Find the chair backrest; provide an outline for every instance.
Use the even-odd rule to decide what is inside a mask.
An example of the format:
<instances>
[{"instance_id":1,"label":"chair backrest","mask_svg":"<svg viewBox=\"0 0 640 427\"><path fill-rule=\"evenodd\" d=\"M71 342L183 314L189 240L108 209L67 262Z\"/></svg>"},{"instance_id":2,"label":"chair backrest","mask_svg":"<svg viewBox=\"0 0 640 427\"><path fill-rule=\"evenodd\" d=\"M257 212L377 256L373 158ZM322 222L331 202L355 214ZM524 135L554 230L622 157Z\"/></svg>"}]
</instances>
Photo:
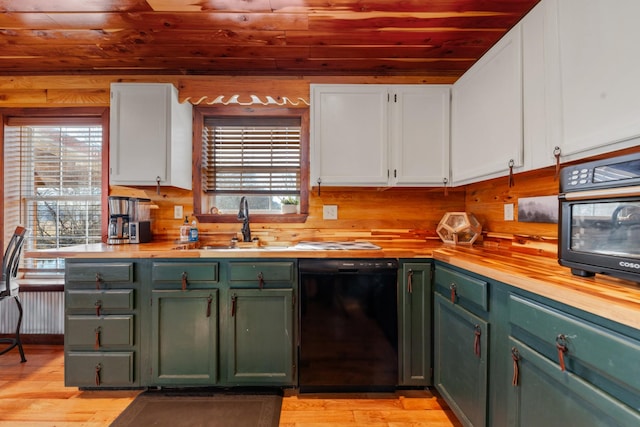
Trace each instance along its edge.
<instances>
[{"instance_id":1,"label":"chair backrest","mask_svg":"<svg viewBox=\"0 0 640 427\"><path fill-rule=\"evenodd\" d=\"M11 294L11 280L17 277L21 252L26 234L28 230L25 227L17 226L4 254L2 268L2 284L0 284L0 298Z\"/></svg>"}]
</instances>

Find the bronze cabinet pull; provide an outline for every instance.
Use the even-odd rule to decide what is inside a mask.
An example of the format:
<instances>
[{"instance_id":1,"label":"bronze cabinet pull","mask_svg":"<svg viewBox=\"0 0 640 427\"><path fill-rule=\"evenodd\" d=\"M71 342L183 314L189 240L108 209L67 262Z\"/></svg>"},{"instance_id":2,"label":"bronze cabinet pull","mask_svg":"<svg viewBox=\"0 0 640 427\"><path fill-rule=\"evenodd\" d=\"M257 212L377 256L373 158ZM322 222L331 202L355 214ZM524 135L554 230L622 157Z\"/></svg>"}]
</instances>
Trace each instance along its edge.
<instances>
[{"instance_id":1,"label":"bronze cabinet pull","mask_svg":"<svg viewBox=\"0 0 640 427\"><path fill-rule=\"evenodd\" d=\"M568 351L566 336L563 334L559 334L556 338L556 346L558 353L559 364L561 371L565 371L565 355Z\"/></svg>"},{"instance_id":2,"label":"bronze cabinet pull","mask_svg":"<svg viewBox=\"0 0 640 427\"><path fill-rule=\"evenodd\" d=\"M95 328L95 342L94 347L96 350L100 348L100 335L102 330L103 329L99 326Z\"/></svg>"},{"instance_id":3,"label":"bronze cabinet pull","mask_svg":"<svg viewBox=\"0 0 640 427\"><path fill-rule=\"evenodd\" d=\"M185 291L187 287L187 276L188 278L187 272L183 272L181 276L181 281L182 291Z\"/></svg>"},{"instance_id":4,"label":"bronze cabinet pull","mask_svg":"<svg viewBox=\"0 0 640 427\"><path fill-rule=\"evenodd\" d=\"M231 316L234 317L236 312L237 296L234 294L231 299L232 300L231 311Z\"/></svg>"},{"instance_id":5,"label":"bronze cabinet pull","mask_svg":"<svg viewBox=\"0 0 640 427\"><path fill-rule=\"evenodd\" d=\"M480 325L476 324L474 327L474 354L478 357L482 356L481 355L481 348L480 341L481 333L481 329Z\"/></svg>"},{"instance_id":6,"label":"bronze cabinet pull","mask_svg":"<svg viewBox=\"0 0 640 427\"><path fill-rule=\"evenodd\" d=\"M96 300L94 304L94 305L96 308L96 316L98 316L98 318L101 314L101 310L102 302L101 300Z\"/></svg>"},{"instance_id":7,"label":"bronze cabinet pull","mask_svg":"<svg viewBox=\"0 0 640 427\"><path fill-rule=\"evenodd\" d=\"M264 280L264 276L262 272L259 272L257 276L258 279L259 289L263 289L265 283Z\"/></svg>"},{"instance_id":8,"label":"bronze cabinet pull","mask_svg":"<svg viewBox=\"0 0 640 427\"><path fill-rule=\"evenodd\" d=\"M407 289L408 293L412 294L412 278L414 273L412 269L409 269L407 275Z\"/></svg>"},{"instance_id":9,"label":"bronze cabinet pull","mask_svg":"<svg viewBox=\"0 0 640 427\"><path fill-rule=\"evenodd\" d=\"M210 294L207 299L207 304L206 317L209 318L211 317L211 307L213 298Z\"/></svg>"},{"instance_id":10,"label":"bronze cabinet pull","mask_svg":"<svg viewBox=\"0 0 640 427\"><path fill-rule=\"evenodd\" d=\"M516 347L512 347L511 352L513 363L513 368L512 385L514 386L518 386L519 380L519 368L518 363L520 359L520 356L518 351Z\"/></svg>"},{"instance_id":11,"label":"bronze cabinet pull","mask_svg":"<svg viewBox=\"0 0 640 427\"><path fill-rule=\"evenodd\" d=\"M450 296L451 302L455 304L458 298L457 293L457 287L455 283L451 283L449 287L450 291Z\"/></svg>"}]
</instances>

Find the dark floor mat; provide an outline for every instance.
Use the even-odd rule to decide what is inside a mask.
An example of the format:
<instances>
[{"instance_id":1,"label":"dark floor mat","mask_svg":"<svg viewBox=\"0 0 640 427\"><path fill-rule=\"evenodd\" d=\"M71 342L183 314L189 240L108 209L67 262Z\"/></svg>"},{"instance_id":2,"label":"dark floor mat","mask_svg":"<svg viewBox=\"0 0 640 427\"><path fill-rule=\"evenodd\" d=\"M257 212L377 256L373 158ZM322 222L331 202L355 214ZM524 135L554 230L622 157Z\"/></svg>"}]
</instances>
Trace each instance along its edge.
<instances>
[{"instance_id":1,"label":"dark floor mat","mask_svg":"<svg viewBox=\"0 0 640 427\"><path fill-rule=\"evenodd\" d=\"M139 395L111 425L111 427L147 426L196 427L278 427L282 398L279 394L256 393L197 392L169 391L148 391Z\"/></svg>"}]
</instances>

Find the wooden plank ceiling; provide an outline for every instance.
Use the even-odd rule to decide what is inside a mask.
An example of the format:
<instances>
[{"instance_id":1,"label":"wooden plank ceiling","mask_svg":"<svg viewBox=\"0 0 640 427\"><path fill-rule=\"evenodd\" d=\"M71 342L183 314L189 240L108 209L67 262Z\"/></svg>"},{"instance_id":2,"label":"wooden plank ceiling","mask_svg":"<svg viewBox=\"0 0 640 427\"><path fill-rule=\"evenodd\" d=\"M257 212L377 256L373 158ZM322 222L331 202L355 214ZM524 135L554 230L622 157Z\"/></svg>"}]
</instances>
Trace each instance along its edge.
<instances>
[{"instance_id":1,"label":"wooden plank ceiling","mask_svg":"<svg viewBox=\"0 0 640 427\"><path fill-rule=\"evenodd\" d=\"M458 77L540 0L48 0L0 0L0 75L136 74L201 75L413 75Z\"/></svg>"}]
</instances>

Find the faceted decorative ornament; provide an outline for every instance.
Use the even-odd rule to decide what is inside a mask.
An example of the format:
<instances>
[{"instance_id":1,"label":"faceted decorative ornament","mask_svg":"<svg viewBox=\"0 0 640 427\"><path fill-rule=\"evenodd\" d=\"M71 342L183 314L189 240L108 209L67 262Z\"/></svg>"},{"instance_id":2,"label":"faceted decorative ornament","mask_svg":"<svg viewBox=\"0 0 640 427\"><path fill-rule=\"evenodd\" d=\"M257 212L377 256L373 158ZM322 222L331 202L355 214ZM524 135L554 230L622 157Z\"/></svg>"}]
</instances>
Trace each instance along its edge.
<instances>
[{"instance_id":1,"label":"faceted decorative ornament","mask_svg":"<svg viewBox=\"0 0 640 427\"><path fill-rule=\"evenodd\" d=\"M480 235L482 230L482 226L472 213L462 212L447 212L443 217L439 223L436 230L437 233L444 243L472 245Z\"/></svg>"}]
</instances>

